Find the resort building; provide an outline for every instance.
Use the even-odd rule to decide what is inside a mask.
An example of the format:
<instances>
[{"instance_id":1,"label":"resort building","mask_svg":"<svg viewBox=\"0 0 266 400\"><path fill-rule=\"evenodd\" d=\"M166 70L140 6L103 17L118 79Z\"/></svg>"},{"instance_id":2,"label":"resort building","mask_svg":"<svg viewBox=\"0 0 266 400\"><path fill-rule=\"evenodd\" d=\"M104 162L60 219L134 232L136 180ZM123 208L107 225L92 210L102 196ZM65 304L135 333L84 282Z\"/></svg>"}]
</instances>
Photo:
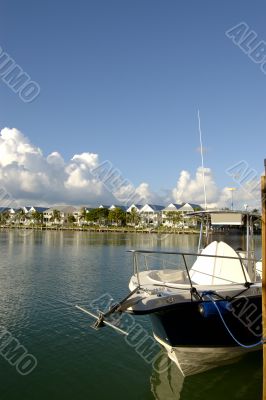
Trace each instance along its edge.
<instances>
[{"instance_id":1,"label":"resort building","mask_svg":"<svg viewBox=\"0 0 266 400\"><path fill-rule=\"evenodd\" d=\"M162 224L169 227L178 226L179 224L179 220L182 213L179 211L182 206L182 204L170 203L169 205L162 210Z\"/></svg>"},{"instance_id":2,"label":"resort building","mask_svg":"<svg viewBox=\"0 0 266 400\"><path fill-rule=\"evenodd\" d=\"M30 211L31 207L28 207L24 206L19 210L21 210L26 214L28 214Z\"/></svg>"},{"instance_id":3,"label":"resort building","mask_svg":"<svg viewBox=\"0 0 266 400\"><path fill-rule=\"evenodd\" d=\"M164 209L164 206L158 205L149 204L145 204L139 211L141 219L141 224L144 225L151 225L156 226L160 225L161 221L162 210Z\"/></svg>"},{"instance_id":4,"label":"resort building","mask_svg":"<svg viewBox=\"0 0 266 400\"><path fill-rule=\"evenodd\" d=\"M69 205L62 205L54 206L49 208L36 206L24 206L18 209L10 208L4 208L0 209L0 220L2 224L19 225L17 224L28 226L35 223L39 224L43 223L47 226L56 225L63 225L65 224L81 226L86 225L118 225L125 224L129 226L156 227L163 225L169 227L193 227L197 225L197 220L187 214L194 211L201 210L200 205L192 203L183 203L181 204L171 203L167 206L148 204L142 205L136 204L132 204L127 208L122 205L112 204L111 206L102 204L97 207L76 207ZM120 214L109 215L107 214L117 209L123 210ZM90 218L88 213L92 213ZM97 209L100 214L97 214Z\"/></svg>"},{"instance_id":5,"label":"resort building","mask_svg":"<svg viewBox=\"0 0 266 400\"><path fill-rule=\"evenodd\" d=\"M201 206L197 204L191 203L186 203L180 204L170 203L169 205L162 210L162 224L169 227L178 227L182 226L183 227L196 226L197 222L195 218L192 218L188 216L186 216L187 213L195 211L202 210Z\"/></svg>"},{"instance_id":6,"label":"resort building","mask_svg":"<svg viewBox=\"0 0 266 400\"><path fill-rule=\"evenodd\" d=\"M44 222L48 224L56 223L59 224L63 224L69 222L69 217L73 217L77 220L79 215L79 211L76 207L70 206L54 206L44 211L43 216L44 214Z\"/></svg>"}]
</instances>

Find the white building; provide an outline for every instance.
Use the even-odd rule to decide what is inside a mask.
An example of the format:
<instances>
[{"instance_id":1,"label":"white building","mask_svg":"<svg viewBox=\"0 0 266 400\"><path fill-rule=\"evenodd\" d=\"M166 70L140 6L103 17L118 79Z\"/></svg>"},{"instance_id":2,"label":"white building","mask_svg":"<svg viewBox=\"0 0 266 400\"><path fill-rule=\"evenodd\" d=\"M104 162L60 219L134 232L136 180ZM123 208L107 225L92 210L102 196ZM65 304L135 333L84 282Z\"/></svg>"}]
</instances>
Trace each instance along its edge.
<instances>
[{"instance_id":1,"label":"white building","mask_svg":"<svg viewBox=\"0 0 266 400\"><path fill-rule=\"evenodd\" d=\"M178 227L179 226L185 226L185 227L198 225L197 224L197 222L195 218L191 218L188 216L186 216L187 213L192 212L199 210L202 210L201 206L197 204L191 203L184 203L180 204L170 203L168 206L163 209L162 214L162 223L167 226L173 227L174 226ZM176 218L174 213L178 213L176 214Z\"/></svg>"},{"instance_id":2,"label":"white building","mask_svg":"<svg viewBox=\"0 0 266 400\"><path fill-rule=\"evenodd\" d=\"M54 206L44 211L43 216L44 214L44 222L50 224L52 223L63 224L68 222L68 217L70 216L74 216L77 220L79 215L79 211L76 207L70 206ZM54 212L55 210L59 211L60 218L54 220Z\"/></svg>"},{"instance_id":3,"label":"white building","mask_svg":"<svg viewBox=\"0 0 266 400\"><path fill-rule=\"evenodd\" d=\"M182 204L170 203L169 205L162 210L162 223L166 226L172 227L173 226L178 226L180 222L176 222L177 218L175 218L175 212L178 217L178 213L182 214L181 213L180 209L182 208ZM171 214L171 218L170 216Z\"/></svg>"},{"instance_id":4,"label":"white building","mask_svg":"<svg viewBox=\"0 0 266 400\"><path fill-rule=\"evenodd\" d=\"M24 206L20 209L26 214L28 214L30 211L31 207L28 207Z\"/></svg>"},{"instance_id":5,"label":"white building","mask_svg":"<svg viewBox=\"0 0 266 400\"><path fill-rule=\"evenodd\" d=\"M162 217L162 211L164 208L164 206L158 205L149 204L145 204L140 210L139 212L141 217L141 224L144 225L150 225L157 226L161 223Z\"/></svg>"}]
</instances>

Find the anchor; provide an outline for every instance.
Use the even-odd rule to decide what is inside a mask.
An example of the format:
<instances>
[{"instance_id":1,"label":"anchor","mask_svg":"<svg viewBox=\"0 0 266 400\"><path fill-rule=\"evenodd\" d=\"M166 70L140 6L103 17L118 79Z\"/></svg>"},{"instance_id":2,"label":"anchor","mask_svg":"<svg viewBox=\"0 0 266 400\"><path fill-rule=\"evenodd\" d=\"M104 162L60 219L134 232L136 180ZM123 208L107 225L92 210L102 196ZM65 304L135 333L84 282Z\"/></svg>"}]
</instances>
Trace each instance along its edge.
<instances>
[{"instance_id":1,"label":"anchor","mask_svg":"<svg viewBox=\"0 0 266 400\"><path fill-rule=\"evenodd\" d=\"M138 299L134 299L134 301L128 302L128 299L140 289L139 285L123 299L118 303L114 304L106 313L104 313L100 311L98 315L93 314L93 313L86 309L78 305L74 306L78 309L96 319L96 321L91 327L96 330L106 325L114 329L118 332L126 336L128 335L128 333L117 326L107 321L106 320L107 317L116 312L122 312L130 306L138 301Z\"/></svg>"}]
</instances>

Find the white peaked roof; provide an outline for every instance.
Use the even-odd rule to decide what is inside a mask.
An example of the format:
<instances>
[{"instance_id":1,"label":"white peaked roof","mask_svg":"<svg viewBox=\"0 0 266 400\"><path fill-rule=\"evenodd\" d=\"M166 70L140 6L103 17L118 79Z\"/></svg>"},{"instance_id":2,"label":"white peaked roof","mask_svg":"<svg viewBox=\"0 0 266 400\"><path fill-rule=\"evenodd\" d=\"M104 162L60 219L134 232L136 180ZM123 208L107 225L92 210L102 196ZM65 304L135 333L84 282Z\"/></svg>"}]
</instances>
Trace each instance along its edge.
<instances>
[{"instance_id":1,"label":"white peaked roof","mask_svg":"<svg viewBox=\"0 0 266 400\"><path fill-rule=\"evenodd\" d=\"M144 205L133 204L129 207L128 207L126 211L129 212L133 211L131 210L135 208L137 211L141 211L140 210L143 206Z\"/></svg>"},{"instance_id":2,"label":"white peaked roof","mask_svg":"<svg viewBox=\"0 0 266 400\"><path fill-rule=\"evenodd\" d=\"M224 242L212 241L200 254L211 255L215 257L198 257L190 271L191 281L199 285L222 285L236 283L244 283L245 279L238 254L236 252L233 248ZM247 272L244 268L247 281L251 282ZM237 259L221 258L215 256L234 257Z\"/></svg>"},{"instance_id":3,"label":"white peaked roof","mask_svg":"<svg viewBox=\"0 0 266 400\"><path fill-rule=\"evenodd\" d=\"M194 211L194 210L193 206L188 203L183 204L180 208L179 211Z\"/></svg>"},{"instance_id":4,"label":"white peaked roof","mask_svg":"<svg viewBox=\"0 0 266 400\"><path fill-rule=\"evenodd\" d=\"M180 204L170 203L168 206L163 209L163 211L179 211L179 209L183 206Z\"/></svg>"},{"instance_id":5,"label":"white peaked roof","mask_svg":"<svg viewBox=\"0 0 266 400\"><path fill-rule=\"evenodd\" d=\"M164 206L158 205L149 204L145 204L140 210L140 213L147 212L158 212L163 210L164 208Z\"/></svg>"}]
</instances>

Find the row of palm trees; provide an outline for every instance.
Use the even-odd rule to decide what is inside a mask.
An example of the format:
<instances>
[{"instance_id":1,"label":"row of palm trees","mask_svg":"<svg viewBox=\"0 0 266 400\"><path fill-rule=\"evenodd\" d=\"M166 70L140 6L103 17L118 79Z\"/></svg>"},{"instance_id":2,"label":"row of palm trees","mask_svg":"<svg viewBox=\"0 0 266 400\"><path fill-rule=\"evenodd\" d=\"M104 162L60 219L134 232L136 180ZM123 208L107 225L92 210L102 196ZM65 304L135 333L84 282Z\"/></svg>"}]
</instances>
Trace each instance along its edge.
<instances>
[{"instance_id":1,"label":"row of palm trees","mask_svg":"<svg viewBox=\"0 0 266 400\"><path fill-rule=\"evenodd\" d=\"M88 224L109 225L107 224L125 225L129 223L136 225L139 223L140 219L137 210L133 209L131 213L127 213L120 208L116 208L112 210L108 210L107 208L97 208L93 209L89 212L84 208L82 208L79 213L79 217L76 217L72 214L67 215L66 220L68 224L73 224L77 223ZM29 213L25 213L24 209L19 209L15 214L11 215L9 211L0 212L0 222L3 226L3 224L34 224L41 225L47 222L44 218L44 214L40 212L36 211ZM49 222L55 224L62 224L62 219L60 211L54 208L52 215L49 219Z\"/></svg>"},{"instance_id":2,"label":"row of palm trees","mask_svg":"<svg viewBox=\"0 0 266 400\"><path fill-rule=\"evenodd\" d=\"M134 227L138 226L141 222L147 225L151 222L148 217L143 219L136 208L134 206L129 213L119 208L115 208L112 210L105 208L97 208L93 209L88 212L84 209L82 209L80 215L79 220L82 224L86 223L90 224L93 223L99 225L110 225L124 226L129 225ZM170 225L175 226L184 223L184 217L182 212L170 211L166 213L166 218Z\"/></svg>"},{"instance_id":3,"label":"row of palm trees","mask_svg":"<svg viewBox=\"0 0 266 400\"><path fill-rule=\"evenodd\" d=\"M130 213L127 212L118 207L111 210L104 208L97 208L93 209L88 212L84 209L82 209L80 214L79 221L82 223L102 225L115 225L119 226L134 225L134 226L138 225L140 221L140 217L138 212L136 208L133 208Z\"/></svg>"},{"instance_id":4,"label":"row of palm trees","mask_svg":"<svg viewBox=\"0 0 266 400\"><path fill-rule=\"evenodd\" d=\"M36 211L30 213L26 213L23 209L19 209L15 214L11 215L9 211L5 209L5 211L0 213L0 223L3 224L26 224L31 222L35 224L43 224L44 222L44 217L43 213ZM53 215L51 219L53 221L59 221L60 219L60 211L56 210L53 210Z\"/></svg>"},{"instance_id":5,"label":"row of palm trees","mask_svg":"<svg viewBox=\"0 0 266 400\"><path fill-rule=\"evenodd\" d=\"M143 220L136 208L132 208L131 212L127 212L118 207L111 210L104 208L95 208L90 210L89 212L83 207L79 212L77 217L72 214L67 215L64 219L64 224L75 225L75 224L82 225L94 225L105 226L109 225L124 226L128 226L126 225L137 227L142 221L142 225L149 225L150 221L149 218ZM13 216L7 211L0 213L0 225L7 225L13 224L18 225L43 225L47 223L57 225L62 224L62 217L60 211L56 209L53 210L52 215L47 222L44 218L44 214L40 212L36 211L27 214L23 209L19 209ZM168 223L172 226L177 226L185 220L181 212L169 211L166 215Z\"/></svg>"}]
</instances>

